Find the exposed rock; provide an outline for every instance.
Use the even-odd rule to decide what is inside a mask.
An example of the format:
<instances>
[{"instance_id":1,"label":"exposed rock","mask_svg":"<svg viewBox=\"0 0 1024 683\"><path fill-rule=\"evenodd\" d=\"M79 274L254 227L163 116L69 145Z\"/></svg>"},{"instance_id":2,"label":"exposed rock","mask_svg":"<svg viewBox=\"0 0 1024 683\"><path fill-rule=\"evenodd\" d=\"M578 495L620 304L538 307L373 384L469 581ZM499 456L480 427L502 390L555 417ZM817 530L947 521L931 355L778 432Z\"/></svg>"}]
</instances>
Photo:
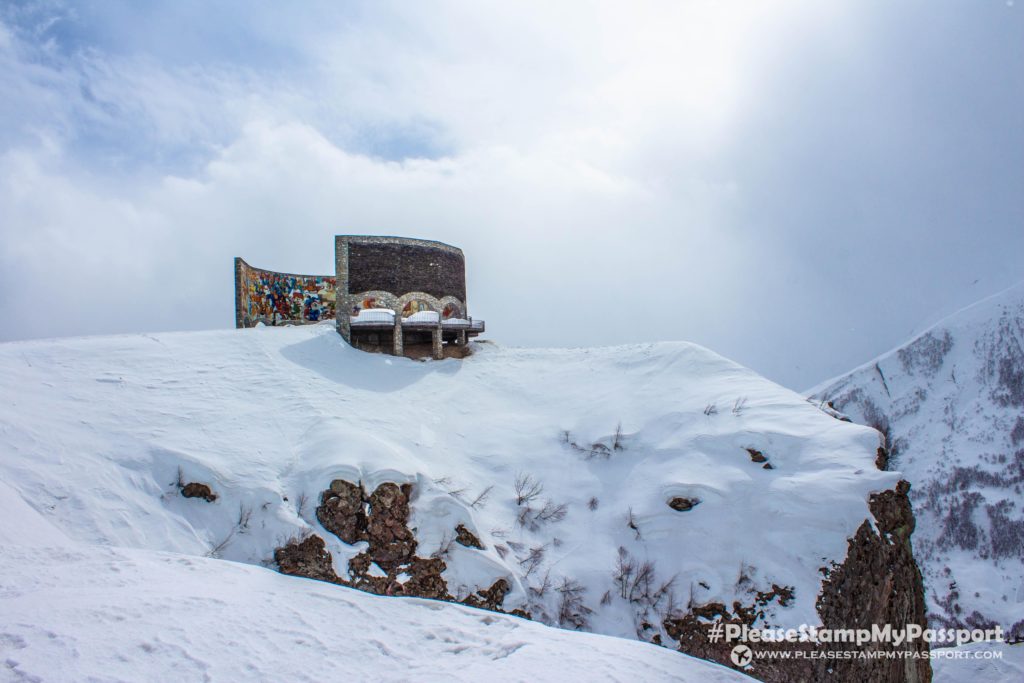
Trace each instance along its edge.
<instances>
[{"instance_id":1,"label":"exposed rock","mask_svg":"<svg viewBox=\"0 0 1024 683\"><path fill-rule=\"evenodd\" d=\"M752 448L747 448L745 449L749 454L752 462L757 463L763 463L767 462L767 459L762 452L756 449Z\"/></svg>"},{"instance_id":2,"label":"exposed rock","mask_svg":"<svg viewBox=\"0 0 1024 683\"><path fill-rule=\"evenodd\" d=\"M369 499L369 513L365 540L369 541L369 552L372 559L384 570L388 571L401 564L410 562L413 558L417 547L417 542L413 534L407 527L409 512L408 498L411 493L411 485L407 484L401 487L393 483L384 483L379 486Z\"/></svg>"},{"instance_id":3,"label":"exposed rock","mask_svg":"<svg viewBox=\"0 0 1024 683\"><path fill-rule=\"evenodd\" d=\"M447 567L442 557L416 557L417 541L407 525L410 512L409 504L413 491L412 484L383 483L368 498L362 486L342 480L334 480L329 489L321 493L321 504L316 511L317 517L323 526L347 543L366 541L368 548L350 559L348 565L349 580L334 575L330 554L319 536L311 536L300 543L294 542L275 551L275 558L282 573L304 576L341 584L376 594L414 596L455 602L442 575ZM503 600L512 587L506 579L499 579L493 585L466 598L464 604L503 613ZM457 541L468 547L483 547L478 538L461 523L456 529ZM508 613L528 619L531 615L521 608Z\"/></svg>"},{"instance_id":4,"label":"exposed rock","mask_svg":"<svg viewBox=\"0 0 1024 683\"><path fill-rule=\"evenodd\" d=\"M462 601L464 604L494 611L501 611L504 599L506 595L511 589L510 584L504 579L498 579L491 587L485 590L478 591L475 595L470 595Z\"/></svg>"},{"instance_id":5,"label":"exposed rock","mask_svg":"<svg viewBox=\"0 0 1024 683\"><path fill-rule=\"evenodd\" d=\"M884 471L888 469L889 459L889 454L886 448L879 446L877 450L875 463L877 468Z\"/></svg>"},{"instance_id":6,"label":"exposed rock","mask_svg":"<svg viewBox=\"0 0 1024 683\"><path fill-rule=\"evenodd\" d=\"M374 576L369 573L373 564L369 554L364 552L357 555L350 559L348 565L350 581L344 582L345 584L363 591L380 595L393 595L397 589L397 583L392 576Z\"/></svg>"},{"instance_id":7,"label":"exposed rock","mask_svg":"<svg viewBox=\"0 0 1024 683\"><path fill-rule=\"evenodd\" d=\"M300 576L335 583L343 583L334 571L331 556L327 550L323 539L316 535L312 535L300 541L292 541L275 551L274 558L281 573L289 575Z\"/></svg>"},{"instance_id":8,"label":"exposed rock","mask_svg":"<svg viewBox=\"0 0 1024 683\"><path fill-rule=\"evenodd\" d=\"M446 568L445 562L440 558L423 558L415 557L402 571L409 577L401 586L400 594L405 595L444 600L455 600L448 592L447 585L441 574Z\"/></svg>"},{"instance_id":9,"label":"exposed rock","mask_svg":"<svg viewBox=\"0 0 1024 683\"><path fill-rule=\"evenodd\" d=\"M688 511L700 504L701 500L696 498L674 497L668 501L668 506L674 510L682 512Z\"/></svg>"},{"instance_id":10,"label":"exposed rock","mask_svg":"<svg viewBox=\"0 0 1024 683\"><path fill-rule=\"evenodd\" d=\"M898 629L912 623L926 629L923 582L913 557L910 539L915 523L908 495L910 485L902 480L895 489L872 495L868 503L878 530L866 520L848 544L848 554L843 563L823 572L826 576L816 605L824 629L857 629L889 624ZM747 673L766 681L810 681L831 680L856 683L880 681L927 683L931 680L931 666L927 656L929 645L920 640L897 647L884 643L868 643L867 649L904 652L892 658L864 659L825 658L780 660L760 659ZM731 612L720 602L693 608L684 617L665 620L665 630L686 653L732 666L730 655L734 643L708 641L709 622L725 624L750 624L763 615L762 607L775 600L784 607L793 597L792 589L773 585L771 591L759 592L754 604L745 607L736 602ZM854 645L797 643L757 643L756 650L836 652L861 648Z\"/></svg>"},{"instance_id":11,"label":"exposed rock","mask_svg":"<svg viewBox=\"0 0 1024 683\"><path fill-rule=\"evenodd\" d=\"M464 524L459 524L456 528L457 535L455 541L466 547L479 549L483 549L483 545L477 536L470 531Z\"/></svg>"},{"instance_id":12,"label":"exposed rock","mask_svg":"<svg viewBox=\"0 0 1024 683\"><path fill-rule=\"evenodd\" d=\"M321 504L316 510L316 517L323 527L337 536L346 543L351 544L366 539L367 519L365 508L365 494L361 486L339 479L332 481L329 489L321 494Z\"/></svg>"},{"instance_id":13,"label":"exposed rock","mask_svg":"<svg viewBox=\"0 0 1024 683\"><path fill-rule=\"evenodd\" d=\"M218 497L207 484L192 482L181 487L181 495L186 498L200 498L208 502L212 502L216 501Z\"/></svg>"}]
</instances>

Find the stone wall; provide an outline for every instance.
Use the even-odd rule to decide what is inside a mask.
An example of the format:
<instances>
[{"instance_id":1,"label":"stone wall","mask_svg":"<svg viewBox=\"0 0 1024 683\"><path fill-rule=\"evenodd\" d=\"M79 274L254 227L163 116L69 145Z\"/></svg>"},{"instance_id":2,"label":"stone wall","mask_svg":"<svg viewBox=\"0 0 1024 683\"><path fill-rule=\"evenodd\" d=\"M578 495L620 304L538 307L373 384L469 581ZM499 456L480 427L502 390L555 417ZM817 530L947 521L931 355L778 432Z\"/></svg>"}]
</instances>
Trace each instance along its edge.
<instances>
[{"instance_id":1,"label":"stone wall","mask_svg":"<svg viewBox=\"0 0 1024 683\"><path fill-rule=\"evenodd\" d=\"M395 237L340 235L336 237L337 306L336 315L338 330L346 340L351 340L350 316L365 308L388 308L405 317L421 311L437 311L442 318L467 318L465 267L464 256L460 249L435 241Z\"/></svg>"},{"instance_id":2,"label":"stone wall","mask_svg":"<svg viewBox=\"0 0 1024 683\"><path fill-rule=\"evenodd\" d=\"M399 243L359 242L349 241L348 270L348 293L352 294L372 290L392 292L400 295L409 292L424 292L438 299L450 295L465 300L465 274L464 259L461 251L445 246L426 245L419 243Z\"/></svg>"},{"instance_id":3,"label":"stone wall","mask_svg":"<svg viewBox=\"0 0 1024 683\"><path fill-rule=\"evenodd\" d=\"M252 327L260 322L269 325L314 323L335 318L336 288L336 279L330 276L308 275L276 272L252 267L240 258L235 258L235 284L236 328Z\"/></svg>"}]
</instances>

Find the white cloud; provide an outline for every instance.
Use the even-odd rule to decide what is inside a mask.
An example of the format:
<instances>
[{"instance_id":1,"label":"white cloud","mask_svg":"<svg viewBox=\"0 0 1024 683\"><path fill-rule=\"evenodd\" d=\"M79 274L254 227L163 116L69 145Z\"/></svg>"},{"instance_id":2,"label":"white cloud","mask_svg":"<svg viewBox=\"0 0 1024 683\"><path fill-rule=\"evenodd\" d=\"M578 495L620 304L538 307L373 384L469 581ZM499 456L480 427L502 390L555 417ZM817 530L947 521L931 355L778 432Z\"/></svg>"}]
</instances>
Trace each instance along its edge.
<instances>
[{"instance_id":1,"label":"white cloud","mask_svg":"<svg viewBox=\"0 0 1024 683\"><path fill-rule=\"evenodd\" d=\"M201 15L188 3L159 4L147 13L112 5L69 13L56 6L33 19L0 13L0 80L0 145L0 234L2 338L232 325L231 256L288 271L332 272L332 234L346 232L398 233L445 240L467 250L472 308L503 341L531 344L588 344L667 338L692 338L788 382L806 384L848 367L902 338L908 310L918 317L935 301L895 296L876 304L888 285L877 277L902 257L879 250L878 262L856 269L866 254L856 234L876 235L908 189L880 190L875 205L847 212L842 197L864 195L858 174L875 173L879 158L864 136L880 130L841 115L851 101L841 86L826 94L819 83L830 80L931 94L930 87L876 69L897 48L903 17L850 5L792 2L735 4L695 3L521 5L517 3L365 4L338 15L332 4L296 12L273 8ZM857 100L858 116L894 111L889 103ZM965 276L1001 249L987 249L959 269ZM821 337L810 352L794 349L794 338ZM876 331L851 339L849 324ZM909 220L904 235L918 234L921 223ZM926 176L934 165L923 159L916 168ZM947 130L928 131L929 144Z\"/></svg>"}]
</instances>

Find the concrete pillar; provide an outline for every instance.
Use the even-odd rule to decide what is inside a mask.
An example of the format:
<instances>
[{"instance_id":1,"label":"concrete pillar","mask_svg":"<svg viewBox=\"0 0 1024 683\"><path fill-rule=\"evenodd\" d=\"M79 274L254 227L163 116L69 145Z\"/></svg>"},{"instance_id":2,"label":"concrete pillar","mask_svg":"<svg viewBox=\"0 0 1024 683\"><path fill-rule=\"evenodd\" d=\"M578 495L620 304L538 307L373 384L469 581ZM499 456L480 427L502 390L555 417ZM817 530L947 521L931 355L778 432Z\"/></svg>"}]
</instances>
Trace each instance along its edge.
<instances>
[{"instance_id":1,"label":"concrete pillar","mask_svg":"<svg viewBox=\"0 0 1024 683\"><path fill-rule=\"evenodd\" d=\"M393 355L398 356L404 355L404 344L402 324L402 317L400 313L396 312L394 319L393 344Z\"/></svg>"},{"instance_id":2,"label":"concrete pillar","mask_svg":"<svg viewBox=\"0 0 1024 683\"><path fill-rule=\"evenodd\" d=\"M353 303L352 298L349 294L348 256L349 248L349 236L335 236L335 258L336 272L335 295L336 329L346 342L351 343L351 330L350 319Z\"/></svg>"},{"instance_id":3,"label":"concrete pillar","mask_svg":"<svg viewBox=\"0 0 1024 683\"><path fill-rule=\"evenodd\" d=\"M440 361L443 357L442 329L440 323L433 329L433 358Z\"/></svg>"},{"instance_id":4,"label":"concrete pillar","mask_svg":"<svg viewBox=\"0 0 1024 683\"><path fill-rule=\"evenodd\" d=\"M467 337L466 330L459 330L457 334L457 344L460 346L465 346L467 342Z\"/></svg>"}]
</instances>

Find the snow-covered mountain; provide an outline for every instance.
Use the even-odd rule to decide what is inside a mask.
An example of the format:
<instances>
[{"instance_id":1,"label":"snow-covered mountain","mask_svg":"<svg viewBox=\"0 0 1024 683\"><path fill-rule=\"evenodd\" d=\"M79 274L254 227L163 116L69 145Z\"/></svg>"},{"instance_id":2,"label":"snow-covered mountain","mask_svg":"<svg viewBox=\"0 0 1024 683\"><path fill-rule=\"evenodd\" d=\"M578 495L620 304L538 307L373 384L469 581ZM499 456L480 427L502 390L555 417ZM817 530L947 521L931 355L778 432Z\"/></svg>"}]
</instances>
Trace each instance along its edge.
<instances>
[{"instance_id":1,"label":"snow-covered mountain","mask_svg":"<svg viewBox=\"0 0 1024 683\"><path fill-rule=\"evenodd\" d=\"M1024 367L1024 287L1024 282L948 317L903 346L809 392L814 400L827 402L857 422L874 426L888 437L890 469L900 470L913 486L910 493L918 523L913 547L925 579L929 618L934 626L1000 624L1017 639L1024 638Z\"/></svg>"},{"instance_id":2,"label":"snow-covered mountain","mask_svg":"<svg viewBox=\"0 0 1024 683\"><path fill-rule=\"evenodd\" d=\"M731 620L778 628L825 623L843 627L924 619L909 541L912 526L896 474L875 468L879 437L875 430L834 419L800 397L701 347L684 343L573 350L522 350L480 343L468 359L425 363L355 351L322 326L59 340L0 344L0 495L23 511L10 517L52 546L65 536L80 547L44 557L41 551L11 551L4 576L18 574L0 594L24 601L8 641L33 644L29 599L17 585L34 571L11 568L39 556L40 585L103 583L101 577L143 590L150 605L162 591L186 613L203 612L206 589L160 587L178 581L238 583L222 600L232 609L246 593L256 602L268 590L270 607L242 620L270 619L291 585L297 585L296 610L312 609L330 595L367 613L383 603L338 587L262 573L267 567L392 595L427 596L521 614L546 624L674 646L728 663L728 651L704 643L706 623ZM301 628L291 611L285 630L299 642L319 628L318 615ZM375 639L380 626L375 617L359 624L356 639ZM791 679L779 663L751 672L773 680ZM896 586L898 598L867 599L880 584ZM451 606L439 619L468 620L466 608ZM417 601L413 618L429 621L428 607ZM545 636L523 625L525 643ZM126 608L131 619L145 617L145 607ZM491 615L506 630L514 617ZM204 556L261 566L243 568ZM155 646L189 650L178 641ZM396 619L390 603L381 619ZM689 660L675 654L685 675Z\"/></svg>"}]
</instances>

